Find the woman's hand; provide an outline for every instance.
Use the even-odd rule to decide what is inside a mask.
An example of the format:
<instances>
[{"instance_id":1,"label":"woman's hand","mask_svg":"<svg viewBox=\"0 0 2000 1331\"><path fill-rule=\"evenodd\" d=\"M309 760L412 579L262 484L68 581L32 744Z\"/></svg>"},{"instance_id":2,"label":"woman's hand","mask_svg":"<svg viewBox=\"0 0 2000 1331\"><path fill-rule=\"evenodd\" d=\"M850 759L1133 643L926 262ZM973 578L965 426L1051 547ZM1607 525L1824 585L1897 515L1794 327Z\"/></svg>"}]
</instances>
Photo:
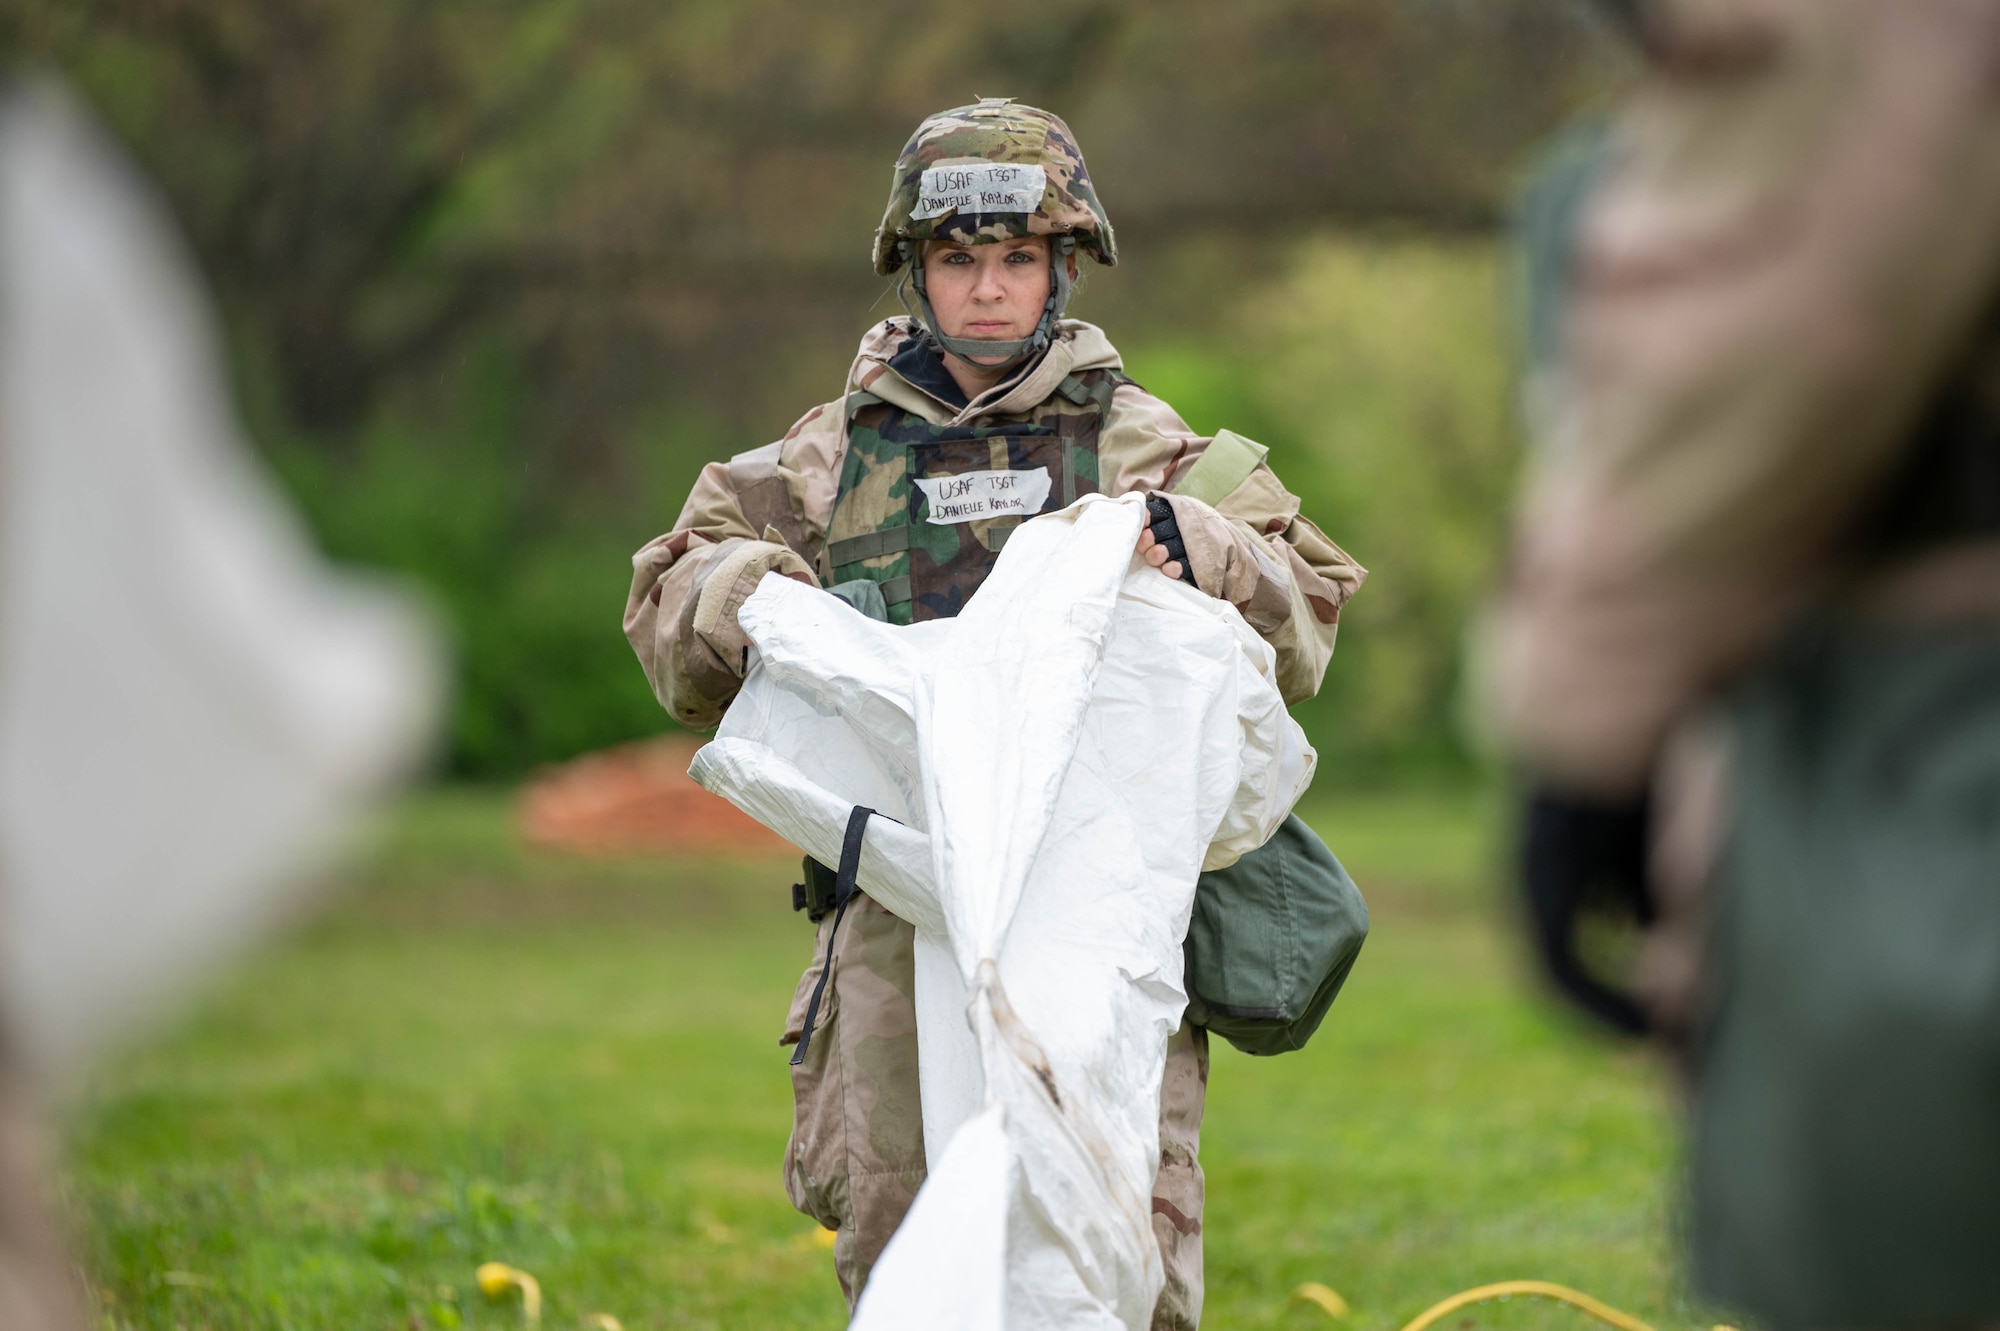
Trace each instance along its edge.
<instances>
[{"instance_id":1,"label":"woman's hand","mask_svg":"<svg viewBox=\"0 0 2000 1331\"><path fill-rule=\"evenodd\" d=\"M1168 547L1156 540L1152 529L1149 525L1142 529L1138 539L1136 550L1148 563L1173 578L1179 578L1183 576L1184 563L1180 560L1170 558Z\"/></svg>"},{"instance_id":2,"label":"woman's hand","mask_svg":"<svg viewBox=\"0 0 2000 1331\"><path fill-rule=\"evenodd\" d=\"M1151 566L1159 569L1168 576L1196 585L1181 536L1171 506L1163 495L1153 494L1147 500L1148 524L1142 528L1135 550Z\"/></svg>"}]
</instances>

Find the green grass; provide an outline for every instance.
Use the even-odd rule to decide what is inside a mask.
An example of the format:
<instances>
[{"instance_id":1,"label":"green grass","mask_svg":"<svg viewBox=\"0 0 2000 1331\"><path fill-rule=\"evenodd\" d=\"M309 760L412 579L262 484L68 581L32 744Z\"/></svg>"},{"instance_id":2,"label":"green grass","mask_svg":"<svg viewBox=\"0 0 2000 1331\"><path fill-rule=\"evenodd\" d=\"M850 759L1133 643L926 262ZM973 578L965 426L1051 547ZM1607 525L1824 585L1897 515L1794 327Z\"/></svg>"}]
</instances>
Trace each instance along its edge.
<instances>
[{"instance_id":1,"label":"green grass","mask_svg":"<svg viewBox=\"0 0 2000 1331\"><path fill-rule=\"evenodd\" d=\"M408 805L317 921L247 964L180 1025L102 1071L77 1112L64 1183L106 1327L495 1327L519 1325L519 1309L487 1304L471 1286L479 1262L502 1259L540 1277L549 1328L575 1328L600 1309L638 1329L835 1327L843 1316L828 1257L784 1200L777 1169L789 1117L789 1082L776 1035L809 942L789 907L785 862L588 863L520 851L500 796L447 790ZM1204 1141L1209 1328L1332 1325L1287 1295L1302 1280L1326 1282L1353 1302L1350 1328L1389 1331L1441 1296L1492 1279L1533 1276L1575 1284L1664 1328L1696 1324L1671 1268L1670 1089L1647 1059L1586 1037L1531 996L1486 882L1495 807L1485 796L1317 796L1308 810L1353 868L1375 910L1374 938L1313 1048L1271 1061L1217 1053ZM1453 1318L1450 1327L1584 1326L1550 1304L1517 1300Z\"/></svg>"}]
</instances>

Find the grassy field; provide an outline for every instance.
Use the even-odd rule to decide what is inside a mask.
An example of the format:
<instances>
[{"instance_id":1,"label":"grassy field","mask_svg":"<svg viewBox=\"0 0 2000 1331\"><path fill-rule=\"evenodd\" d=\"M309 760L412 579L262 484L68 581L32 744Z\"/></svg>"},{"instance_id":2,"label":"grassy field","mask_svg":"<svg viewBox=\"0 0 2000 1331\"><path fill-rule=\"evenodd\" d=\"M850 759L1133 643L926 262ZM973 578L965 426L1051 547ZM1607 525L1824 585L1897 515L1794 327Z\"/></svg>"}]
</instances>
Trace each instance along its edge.
<instances>
[{"instance_id":1,"label":"grassy field","mask_svg":"<svg viewBox=\"0 0 2000 1331\"><path fill-rule=\"evenodd\" d=\"M504 796L444 790L406 806L316 921L247 964L182 1023L105 1069L76 1108L64 1183L105 1327L435 1328L519 1326L519 1307L486 1303L472 1286L476 1264L501 1259L540 1277L548 1328L581 1328L596 1311L639 1329L838 1327L843 1312L825 1249L786 1203L776 1170L790 1115L786 1063L775 1039L810 941L787 905L793 866L780 862L591 863L525 852L512 840ZM1645 1057L1586 1037L1531 996L1489 884L1492 805L1479 795L1319 797L1307 812L1349 863L1374 907L1374 937L1313 1048L1271 1061L1217 1053L1204 1144L1209 1328L1333 1326L1324 1311L1288 1300L1301 1280L1324 1281L1352 1302L1347 1327L1390 1331L1439 1297L1484 1281L1531 1276L1577 1285L1666 1329L1708 1324L1680 1293L1671 1262L1671 1089ZM1554 1304L1517 1300L1454 1318L1456 1328L1585 1325Z\"/></svg>"}]
</instances>

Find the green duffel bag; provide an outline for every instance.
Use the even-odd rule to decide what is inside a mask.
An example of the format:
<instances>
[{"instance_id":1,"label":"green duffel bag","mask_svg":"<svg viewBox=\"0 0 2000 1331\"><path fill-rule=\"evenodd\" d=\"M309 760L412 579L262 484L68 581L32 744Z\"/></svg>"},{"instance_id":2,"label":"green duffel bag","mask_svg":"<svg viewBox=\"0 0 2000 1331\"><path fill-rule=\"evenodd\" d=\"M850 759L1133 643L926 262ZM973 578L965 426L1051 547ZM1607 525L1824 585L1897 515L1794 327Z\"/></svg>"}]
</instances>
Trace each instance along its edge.
<instances>
[{"instance_id":1,"label":"green duffel bag","mask_svg":"<svg viewBox=\"0 0 2000 1331\"><path fill-rule=\"evenodd\" d=\"M1358 889L1326 844L1294 813L1264 845L1227 868L1200 875L1184 950L1189 1020L1252 1055L1272 1055L1300 1049L1316 1031L1357 959L1368 932L1368 910Z\"/></svg>"}]
</instances>

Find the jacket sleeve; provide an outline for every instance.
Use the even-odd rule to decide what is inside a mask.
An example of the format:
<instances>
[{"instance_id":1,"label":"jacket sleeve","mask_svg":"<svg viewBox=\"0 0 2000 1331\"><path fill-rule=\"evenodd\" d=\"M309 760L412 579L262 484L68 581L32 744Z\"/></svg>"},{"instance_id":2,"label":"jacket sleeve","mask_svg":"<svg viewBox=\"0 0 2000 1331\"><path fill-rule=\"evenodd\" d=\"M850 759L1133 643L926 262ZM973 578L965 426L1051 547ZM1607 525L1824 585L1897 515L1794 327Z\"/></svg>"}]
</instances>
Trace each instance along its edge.
<instances>
[{"instance_id":1,"label":"jacket sleeve","mask_svg":"<svg viewBox=\"0 0 2000 1331\"><path fill-rule=\"evenodd\" d=\"M633 558L634 574L623 626L659 701L682 725L703 730L715 727L738 691L747 668L749 642L737 621L737 612L767 572L773 571L818 585L813 566L823 542L831 491L831 459L838 449L839 412L831 404L810 412L781 441L704 468L673 529L640 549Z\"/></svg>"},{"instance_id":2,"label":"jacket sleeve","mask_svg":"<svg viewBox=\"0 0 2000 1331\"><path fill-rule=\"evenodd\" d=\"M1495 727L1512 750L1549 779L1596 794L1625 794L1644 783L1671 725L1701 696L1758 656L1806 598L1847 591L1869 570L1852 567L1845 534L1896 464L1940 379L1967 344L2000 278L2000 102L1993 97L1991 52L2000 46L2000 4L1992 0L1751 0L1726 6L1671 0L1661 5L1653 67L1620 117L1608 166L1581 219L1550 420L1517 522L1516 547L1485 635L1484 682Z\"/></svg>"},{"instance_id":3,"label":"jacket sleeve","mask_svg":"<svg viewBox=\"0 0 2000 1331\"><path fill-rule=\"evenodd\" d=\"M1213 504L1175 490L1190 477L1214 440L1196 435L1164 401L1127 383L1118 389L1100 441L1100 466L1107 494L1141 490L1165 492L1174 509L1198 588L1231 603L1276 651L1279 689L1289 704L1316 694L1334 648L1340 610L1366 577L1366 571L1299 512L1301 505L1265 462L1258 462Z\"/></svg>"}]
</instances>

